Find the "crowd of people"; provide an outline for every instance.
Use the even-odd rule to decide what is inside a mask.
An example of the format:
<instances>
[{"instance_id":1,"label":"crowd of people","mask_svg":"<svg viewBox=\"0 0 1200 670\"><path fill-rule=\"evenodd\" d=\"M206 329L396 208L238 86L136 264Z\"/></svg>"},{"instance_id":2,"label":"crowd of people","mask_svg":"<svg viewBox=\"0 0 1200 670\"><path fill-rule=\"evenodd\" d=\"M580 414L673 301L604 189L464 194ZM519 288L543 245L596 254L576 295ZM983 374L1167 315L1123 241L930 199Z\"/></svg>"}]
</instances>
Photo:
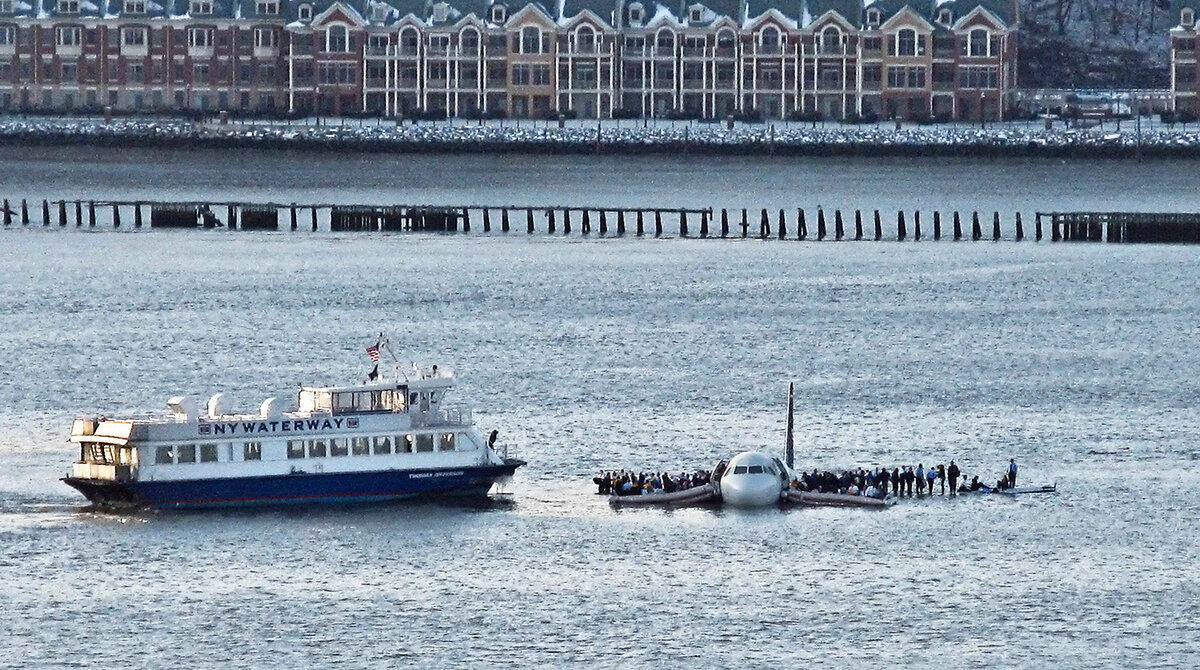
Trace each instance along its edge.
<instances>
[{"instance_id":1,"label":"crowd of people","mask_svg":"<svg viewBox=\"0 0 1200 670\"><path fill-rule=\"evenodd\" d=\"M869 496L882 499L888 496L905 497L932 495L953 495L975 491L1003 490L1016 487L1018 465L1011 458L1005 472L993 487L980 481L977 475L968 480L954 460L947 465L940 463L927 468L921 463L890 468L859 469L836 472L815 470L802 473L792 482L794 488L802 491ZM656 493L673 493L709 483L713 473L701 470L691 473L682 472L674 476L666 472L636 472L623 470L602 471L594 480L599 495L640 495Z\"/></svg>"},{"instance_id":2,"label":"crowd of people","mask_svg":"<svg viewBox=\"0 0 1200 670\"><path fill-rule=\"evenodd\" d=\"M711 475L709 471L700 470L692 473L682 472L674 476L666 472L628 472L622 469L618 471L604 471L592 479L597 486L599 495L639 495L657 493L673 493L709 483Z\"/></svg>"}]
</instances>

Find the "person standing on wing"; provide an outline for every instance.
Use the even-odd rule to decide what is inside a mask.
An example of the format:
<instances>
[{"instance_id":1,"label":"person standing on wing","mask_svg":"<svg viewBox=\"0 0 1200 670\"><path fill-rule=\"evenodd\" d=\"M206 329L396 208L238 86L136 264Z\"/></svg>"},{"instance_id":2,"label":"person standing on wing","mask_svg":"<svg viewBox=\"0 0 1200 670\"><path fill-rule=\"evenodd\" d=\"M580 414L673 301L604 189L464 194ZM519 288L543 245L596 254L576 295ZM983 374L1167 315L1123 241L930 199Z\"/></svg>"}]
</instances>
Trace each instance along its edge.
<instances>
[{"instance_id":1,"label":"person standing on wing","mask_svg":"<svg viewBox=\"0 0 1200 670\"><path fill-rule=\"evenodd\" d=\"M950 487L950 495L955 496L958 490L957 481L961 473L959 468L953 460L952 460L947 470L947 476L949 477Z\"/></svg>"},{"instance_id":2,"label":"person standing on wing","mask_svg":"<svg viewBox=\"0 0 1200 670\"><path fill-rule=\"evenodd\" d=\"M1010 459L1010 463L1008 467L1008 488L1016 488L1018 467L1014 459Z\"/></svg>"}]
</instances>

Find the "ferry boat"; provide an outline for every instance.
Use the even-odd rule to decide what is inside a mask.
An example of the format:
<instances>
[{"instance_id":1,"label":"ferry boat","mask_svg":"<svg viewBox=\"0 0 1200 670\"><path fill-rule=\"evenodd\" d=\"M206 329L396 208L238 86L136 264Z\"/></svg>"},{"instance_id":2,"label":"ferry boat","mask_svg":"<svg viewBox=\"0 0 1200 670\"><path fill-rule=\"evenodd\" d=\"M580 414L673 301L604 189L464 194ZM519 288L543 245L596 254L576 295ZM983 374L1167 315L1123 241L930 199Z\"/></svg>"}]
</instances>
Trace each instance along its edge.
<instances>
[{"instance_id":1,"label":"ferry boat","mask_svg":"<svg viewBox=\"0 0 1200 670\"><path fill-rule=\"evenodd\" d=\"M386 382L373 371L368 381L359 385L299 388L295 411L281 411L275 397L265 400L257 414L222 414L220 393L211 397L204 412L199 412L194 399L181 396L168 400L169 414L154 417L75 419L69 440L79 445L79 458L64 481L100 507L194 508L313 503L360 503L433 496L485 496L496 482L509 477L525 462L508 456L507 449L496 444L496 430L486 440L474 424L470 410L447 406L443 401L456 381L451 370L416 366Z\"/></svg>"}]
</instances>

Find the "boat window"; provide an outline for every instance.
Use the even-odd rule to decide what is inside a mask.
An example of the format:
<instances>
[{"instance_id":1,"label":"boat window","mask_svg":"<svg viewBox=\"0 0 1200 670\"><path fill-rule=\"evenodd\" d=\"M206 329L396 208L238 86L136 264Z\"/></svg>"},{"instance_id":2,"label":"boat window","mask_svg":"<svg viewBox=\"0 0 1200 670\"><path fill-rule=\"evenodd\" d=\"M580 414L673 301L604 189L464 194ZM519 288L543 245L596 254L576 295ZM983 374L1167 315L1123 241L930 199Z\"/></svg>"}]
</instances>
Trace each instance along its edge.
<instances>
[{"instance_id":1,"label":"boat window","mask_svg":"<svg viewBox=\"0 0 1200 670\"><path fill-rule=\"evenodd\" d=\"M304 458L305 454L305 442L301 440L289 440L287 443L287 459L297 459Z\"/></svg>"},{"instance_id":2,"label":"boat window","mask_svg":"<svg viewBox=\"0 0 1200 670\"><path fill-rule=\"evenodd\" d=\"M173 447L169 446L161 446L156 448L155 464L173 464Z\"/></svg>"},{"instance_id":3,"label":"boat window","mask_svg":"<svg viewBox=\"0 0 1200 670\"><path fill-rule=\"evenodd\" d=\"M325 440L310 440L308 443L308 454L310 458L322 457L326 457L326 445Z\"/></svg>"},{"instance_id":4,"label":"boat window","mask_svg":"<svg viewBox=\"0 0 1200 670\"><path fill-rule=\"evenodd\" d=\"M217 444L200 444L200 462L216 462L218 459Z\"/></svg>"},{"instance_id":5,"label":"boat window","mask_svg":"<svg viewBox=\"0 0 1200 670\"><path fill-rule=\"evenodd\" d=\"M440 437L439 451L454 451L455 447L455 433L443 433Z\"/></svg>"},{"instance_id":6,"label":"boat window","mask_svg":"<svg viewBox=\"0 0 1200 670\"><path fill-rule=\"evenodd\" d=\"M367 411L373 409L373 393L368 391L366 392L355 392L353 403L354 409L362 411Z\"/></svg>"},{"instance_id":7,"label":"boat window","mask_svg":"<svg viewBox=\"0 0 1200 670\"><path fill-rule=\"evenodd\" d=\"M334 413L349 411L354 409L354 392L340 392L333 394L333 402L332 409Z\"/></svg>"},{"instance_id":8,"label":"boat window","mask_svg":"<svg viewBox=\"0 0 1200 670\"><path fill-rule=\"evenodd\" d=\"M120 447L117 452L117 463L124 465L133 465L135 458L135 450L131 447L126 446L124 447Z\"/></svg>"},{"instance_id":9,"label":"boat window","mask_svg":"<svg viewBox=\"0 0 1200 670\"><path fill-rule=\"evenodd\" d=\"M418 393L411 393L409 396L409 405L417 405L418 401Z\"/></svg>"},{"instance_id":10,"label":"boat window","mask_svg":"<svg viewBox=\"0 0 1200 670\"><path fill-rule=\"evenodd\" d=\"M248 461L257 460L261 460L261 453L262 447L261 442L254 441L256 442L245 442L243 446L243 460Z\"/></svg>"},{"instance_id":11,"label":"boat window","mask_svg":"<svg viewBox=\"0 0 1200 670\"><path fill-rule=\"evenodd\" d=\"M187 444L178 446L177 456L179 463L194 463L196 460L196 444Z\"/></svg>"},{"instance_id":12,"label":"boat window","mask_svg":"<svg viewBox=\"0 0 1200 670\"><path fill-rule=\"evenodd\" d=\"M426 393L420 393L420 407L421 411L428 411L430 408L430 395Z\"/></svg>"},{"instance_id":13,"label":"boat window","mask_svg":"<svg viewBox=\"0 0 1200 670\"><path fill-rule=\"evenodd\" d=\"M351 439L352 455L368 455L370 452L370 439L365 437L357 437Z\"/></svg>"},{"instance_id":14,"label":"boat window","mask_svg":"<svg viewBox=\"0 0 1200 670\"><path fill-rule=\"evenodd\" d=\"M402 412L407 411L407 391L404 389L398 389L393 392L393 396L391 408L393 411Z\"/></svg>"},{"instance_id":15,"label":"boat window","mask_svg":"<svg viewBox=\"0 0 1200 670\"><path fill-rule=\"evenodd\" d=\"M395 449L397 454L402 453L412 453L414 449L414 441L412 435L404 435L395 437Z\"/></svg>"},{"instance_id":16,"label":"boat window","mask_svg":"<svg viewBox=\"0 0 1200 670\"><path fill-rule=\"evenodd\" d=\"M748 472L752 474L763 474L763 466L759 465L755 465L753 466L748 466Z\"/></svg>"},{"instance_id":17,"label":"boat window","mask_svg":"<svg viewBox=\"0 0 1200 670\"><path fill-rule=\"evenodd\" d=\"M391 454L391 446L390 439L388 436L374 437L374 454Z\"/></svg>"},{"instance_id":18,"label":"boat window","mask_svg":"<svg viewBox=\"0 0 1200 670\"><path fill-rule=\"evenodd\" d=\"M335 457L344 456L348 455L348 446L347 439L343 438L335 438L329 440L330 456Z\"/></svg>"},{"instance_id":19,"label":"boat window","mask_svg":"<svg viewBox=\"0 0 1200 670\"><path fill-rule=\"evenodd\" d=\"M747 466L735 466L734 471L733 469L733 474L746 474L747 470Z\"/></svg>"},{"instance_id":20,"label":"boat window","mask_svg":"<svg viewBox=\"0 0 1200 670\"><path fill-rule=\"evenodd\" d=\"M299 410L303 412L331 411L331 393L306 390L300 392L299 401Z\"/></svg>"},{"instance_id":21,"label":"boat window","mask_svg":"<svg viewBox=\"0 0 1200 670\"><path fill-rule=\"evenodd\" d=\"M415 452L429 452L433 451L433 434L419 434L415 436Z\"/></svg>"}]
</instances>

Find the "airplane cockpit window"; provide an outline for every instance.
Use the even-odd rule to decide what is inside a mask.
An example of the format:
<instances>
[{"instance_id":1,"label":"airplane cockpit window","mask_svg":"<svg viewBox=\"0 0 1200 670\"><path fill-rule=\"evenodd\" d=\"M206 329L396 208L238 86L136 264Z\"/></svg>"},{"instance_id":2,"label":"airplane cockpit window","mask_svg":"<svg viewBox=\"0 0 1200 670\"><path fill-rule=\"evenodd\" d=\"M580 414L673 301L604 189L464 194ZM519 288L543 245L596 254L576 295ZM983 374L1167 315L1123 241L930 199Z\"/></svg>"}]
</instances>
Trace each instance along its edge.
<instances>
[{"instance_id":1,"label":"airplane cockpit window","mask_svg":"<svg viewBox=\"0 0 1200 670\"><path fill-rule=\"evenodd\" d=\"M748 472L752 474L759 474L763 473L763 466L759 465L755 465L751 466L748 466Z\"/></svg>"},{"instance_id":2,"label":"airplane cockpit window","mask_svg":"<svg viewBox=\"0 0 1200 670\"><path fill-rule=\"evenodd\" d=\"M735 466L734 471L733 469L733 474L746 474L747 470L747 466Z\"/></svg>"}]
</instances>

